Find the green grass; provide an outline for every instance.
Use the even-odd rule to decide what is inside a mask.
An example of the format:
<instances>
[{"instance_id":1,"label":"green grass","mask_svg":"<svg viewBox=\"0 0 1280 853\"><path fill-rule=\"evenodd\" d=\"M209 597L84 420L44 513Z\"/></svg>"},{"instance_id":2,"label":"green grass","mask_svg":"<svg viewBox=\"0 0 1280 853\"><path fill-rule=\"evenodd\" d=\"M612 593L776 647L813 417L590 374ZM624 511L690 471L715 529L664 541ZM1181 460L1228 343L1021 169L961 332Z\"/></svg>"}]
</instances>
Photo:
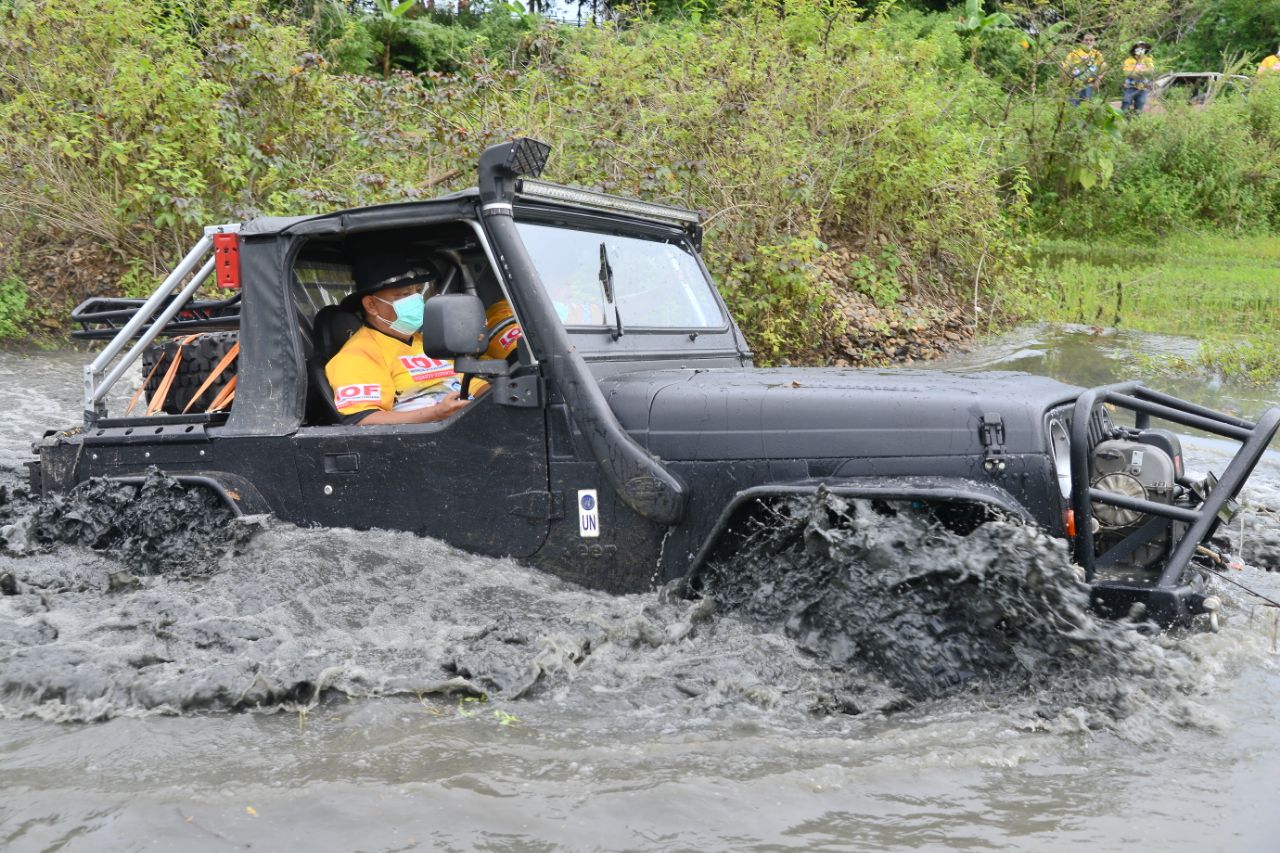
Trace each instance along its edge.
<instances>
[{"instance_id":1,"label":"green grass","mask_svg":"<svg viewBox=\"0 0 1280 853\"><path fill-rule=\"evenodd\" d=\"M0 339L25 337L29 332L27 325L30 318L26 288L23 282L15 276L0 277Z\"/></svg>"},{"instance_id":2,"label":"green grass","mask_svg":"<svg viewBox=\"0 0 1280 853\"><path fill-rule=\"evenodd\" d=\"M1232 377L1256 381L1280 379L1280 345L1276 344L1280 326L1280 236L1253 236L1197 235L1140 245L1047 241L1039 245L1035 260L1036 276L1044 284L1039 314L1048 320L1201 338L1200 365Z\"/></svg>"},{"instance_id":3,"label":"green grass","mask_svg":"<svg viewBox=\"0 0 1280 853\"><path fill-rule=\"evenodd\" d=\"M1198 355L1201 365L1209 367L1228 379L1261 384L1274 382L1280 375L1280 344L1272 338L1237 341L1221 341L1213 340L1202 343Z\"/></svg>"}]
</instances>

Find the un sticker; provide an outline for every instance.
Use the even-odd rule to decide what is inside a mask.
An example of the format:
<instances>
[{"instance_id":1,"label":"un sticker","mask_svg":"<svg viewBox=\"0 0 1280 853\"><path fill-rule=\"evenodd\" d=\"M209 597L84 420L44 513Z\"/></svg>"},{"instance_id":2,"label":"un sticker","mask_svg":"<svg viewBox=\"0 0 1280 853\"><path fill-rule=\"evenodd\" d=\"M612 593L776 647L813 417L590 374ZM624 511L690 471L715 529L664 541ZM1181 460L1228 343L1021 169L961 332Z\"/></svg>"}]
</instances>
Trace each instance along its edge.
<instances>
[{"instance_id":1,"label":"un sticker","mask_svg":"<svg viewBox=\"0 0 1280 853\"><path fill-rule=\"evenodd\" d=\"M597 490L592 489L578 490L579 533L581 537L595 538L600 536Z\"/></svg>"}]
</instances>

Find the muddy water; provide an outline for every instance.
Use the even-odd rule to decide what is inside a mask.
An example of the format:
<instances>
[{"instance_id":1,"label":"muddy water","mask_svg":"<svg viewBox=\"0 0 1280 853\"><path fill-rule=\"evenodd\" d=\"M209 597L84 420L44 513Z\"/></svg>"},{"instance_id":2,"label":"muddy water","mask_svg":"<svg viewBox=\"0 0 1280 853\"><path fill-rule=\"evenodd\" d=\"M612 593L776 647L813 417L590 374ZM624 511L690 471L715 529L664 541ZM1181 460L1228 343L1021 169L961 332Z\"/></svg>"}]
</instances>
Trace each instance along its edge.
<instances>
[{"instance_id":1,"label":"muddy water","mask_svg":"<svg viewBox=\"0 0 1280 853\"><path fill-rule=\"evenodd\" d=\"M1152 638L1081 616L1061 547L1029 531L992 526L965 540L942 539L904 519L861 525L824 541L845 579L909 578L920 608L896 608L889 585L830 599L799 616L724 597L718 608L665 595L610 597L568 586L504 560L479 559L405 534L299 530L265 520L208 542L201 566L145 574L134 551L41 541L28 512L12 506L1 568L15 577L16 595L0 596L0 848L19 850L228 850L823 849L1194 850L1280 850L1280 657L1273 614L1228 589L1224 630ZM1188 350L1191 342L1037 328L995 342L956 363L1029 370L1091 385L1121 377L1137 355ZM0 356L0 468L17 468L34 434L78 419L78 355ZM1280 578L1257 567L1280 563L1280 524L1256 511L1231 535L1250 566L1233 577L1277 598ZM1241 389L1189 379L1178 393L1251 415L1280 397L1275 389ZM946 600L957 583L975 584L1019 613L1015 630L992 632L980 606L956 611ZM1272 456L1255 475L1245 496L1257 507L1280 507L1280 467ZM910 615L920 609L950 621L946 643L928 644ZM1192 464L1222 470L1226 446L1202 439L1187 447Z\"/></svg>"}]
</instances>

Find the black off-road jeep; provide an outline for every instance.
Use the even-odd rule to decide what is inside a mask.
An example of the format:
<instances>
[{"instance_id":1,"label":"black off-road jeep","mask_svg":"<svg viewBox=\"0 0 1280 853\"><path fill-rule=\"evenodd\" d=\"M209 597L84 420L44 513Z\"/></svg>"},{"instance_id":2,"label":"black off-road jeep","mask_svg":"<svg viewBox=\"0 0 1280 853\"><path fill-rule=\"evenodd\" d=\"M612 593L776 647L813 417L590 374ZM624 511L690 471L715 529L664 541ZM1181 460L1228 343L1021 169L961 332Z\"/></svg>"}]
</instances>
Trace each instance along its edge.
<instances>
[{"instance_id":1,"label":"black off-road jeep","mask_svg":"<svg viewBox=\"0 0 1280 853\"><path fill-rule=\"evenodd\" d=\"M759 369L699 258L700 216L684 210L539 182L549 148L524 138L489 149L480 158L478 187L433 200L213 227L148 300L92 299L77 308L81 337L111 340L84 372L84 427L46 433L36 447L33 486L46 496L96 477L136 480L154 466L183 482L211 488L239 513L271 513L296 524L411 530L483 555L507 555L588 586L629 593L695 573L713 555L723 556L761 505L821 491L930 514L961 531L994 514L1026 520L1070 541L1099 611L1126 617L1136 603L1165 625L1216 609L1191 570L1280 423L1280 408L1250 423L1129 383L1088 390L1023 374L824 369ZM424 328L428 357L456 359L456 370L490 382L472 404L443 423L411 426L343 425L322 368L360 321L337 304L352 287L353 255L371 236L435 265L443 295L428 300ZM1188 480L1177 436L1150 424L1155 419L1235 439L1243 444L1219 480ZM524 334L510 361L483 360L486 307L504 298L512 305ZM154 414L108 416L107 392L142 355ZM222 301L191 301L208 275L237 292ZM221 357L234 341L239 357Z\"/></svg>"}]
</instances>

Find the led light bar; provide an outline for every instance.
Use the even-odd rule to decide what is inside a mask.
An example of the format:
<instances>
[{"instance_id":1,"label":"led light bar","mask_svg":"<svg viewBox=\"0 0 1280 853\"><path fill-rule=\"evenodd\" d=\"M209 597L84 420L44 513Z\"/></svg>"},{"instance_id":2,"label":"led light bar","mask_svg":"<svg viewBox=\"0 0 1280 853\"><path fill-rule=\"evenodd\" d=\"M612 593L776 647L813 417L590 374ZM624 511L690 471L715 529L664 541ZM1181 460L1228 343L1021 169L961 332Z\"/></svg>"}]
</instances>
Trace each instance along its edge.
<instances>
[{"instance_id":1,"label":"led light bar","mask_svg":"<svg viewBox=\"0 0 1280 853\"><path fill-rule=\"evenodd\" d=\"M519 196L529 199L555 201L568 204L624 213L683 224L698 224L701 220L701 213L670 206L637 200L525 178L519 183Z\"/></svg>"}]
</instances>

